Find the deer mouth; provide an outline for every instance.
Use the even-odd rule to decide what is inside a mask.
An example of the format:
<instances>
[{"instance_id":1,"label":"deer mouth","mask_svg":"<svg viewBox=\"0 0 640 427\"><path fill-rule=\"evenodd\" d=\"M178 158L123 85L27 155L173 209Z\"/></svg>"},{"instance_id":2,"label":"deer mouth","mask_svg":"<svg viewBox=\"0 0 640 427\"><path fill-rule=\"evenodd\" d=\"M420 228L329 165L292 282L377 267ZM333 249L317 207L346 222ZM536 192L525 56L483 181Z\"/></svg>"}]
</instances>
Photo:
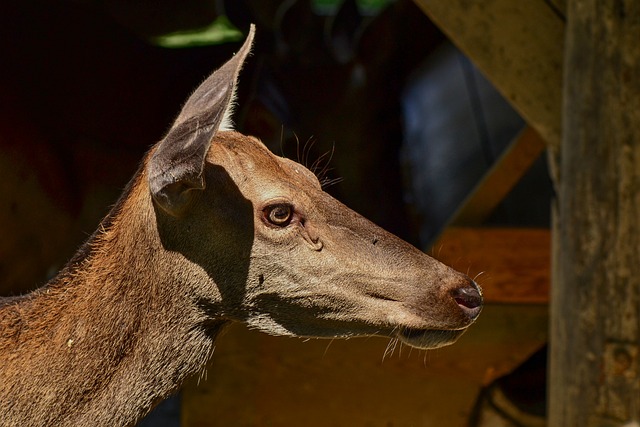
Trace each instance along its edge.
<instances>
[{"instance_id":1,"label":"deer mouth","mask_svg":"<svg viewBox=\"0 0 640 427\"><path fill-rule=\"evenodd\" d=\"M433 349L445 346L453 343L464 333L466 329L452 330L428 329L422 329L402 328L398 334L398 338L404 343L412 347L420 349Z\"/></svg>"}]
</instances>

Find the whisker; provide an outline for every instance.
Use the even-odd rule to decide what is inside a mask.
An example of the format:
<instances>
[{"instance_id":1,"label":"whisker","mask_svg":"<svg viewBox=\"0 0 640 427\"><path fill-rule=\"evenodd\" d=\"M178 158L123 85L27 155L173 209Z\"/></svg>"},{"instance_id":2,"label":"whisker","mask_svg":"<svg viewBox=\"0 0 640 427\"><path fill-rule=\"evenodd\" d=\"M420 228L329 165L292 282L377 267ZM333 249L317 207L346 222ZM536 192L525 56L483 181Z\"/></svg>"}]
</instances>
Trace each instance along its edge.
<instances>
[{"instance_id":1,"label":"whisker","mask_svg":"<svg viewBox=\"0 0 640 427\"><path fill-rule=\"evenodd\" d=\"M394 339L393 347L392 348L390 357L394 357L393 356L395 353L396 348L398 347L399 339L395 338L397 339Z\"/></svg>"},{"instance_id":2,"label":"whisker","mask_svg":"<svg viewBox=\"0 0 640 427\"><path fill-rule=\"evenodd\" d=\"M319 174L320 176L324 176L330 171L329 167L332 161L335 151L335 142L333 142L332 145L331 151L329 152L329 156L327 160L325 161L324 165Z\"/></svg>"},{"instance_id":3,"label":"whisker","mask_svg":"<svg viewBox=\"0 0 640 427\"><path fill-rule=\"evenodd\" d=\"M332 338L328 343L325 349L323 355L323 359L326 356L329 349L329 348L335 339L336 338Z\"/></svg>"},{"instance_id":4,"label":"whisker","mask_svg":"<svg viewBox=\"0 0 640 427\"><path fill-rule=\"evenodd\" d=\"M298 161L308 168L311 172L315 174L319 181L323 190L338 183L342 182L343 178L342 177L334 178L330 178L326 175L334 169L330 167L335 151L335 143L333 143L331 149L317 157L313 163L310 162L311 152L317 141L314 139L310 138L302 149L302 154L298 153Z\"/></svg>"},{"instance_id":5,"label":"whisker","mask_svg":"<svg viewBox=\"0 0 640 427\"><path fill-rule=\"evenodd\" d=\"M296 143L296 159L299 163L301 162L300 145L300 141L298 136L294 131L294 135Z\"/></svg>"},{"instance_id":6,"label":"whisker","mask_svg":"<svg viewBox=\"0 0 640 427\"><path fill-rule=\"evenodd\" d=\"M309 167L309 160L313 146L315 145L315 140L312 135L303 146L303 150L302 157L303 155L302 162L301 162L305 167Z\"/></svg>"},{"instance_id":7,"label":"whisker","mask_svg":"<svg viewBox=\"0 0 640 427\"><path fill-rule=\"evenodd\" d=\"M393 357L394 354L399 342L399 339L395 338L393 344L393 348L392 346L390 357Z\"/></svg>"},{"instance_id":8,"label":"whisker","mask_svg":"<svg viewBox=\"0 0 640 427\"><path fill-rule=\"evenodd\" d=\"M426 369L428 365L427 363L428 351L425 350L423 361L423 364Z\"/></svg>"},{"instance_id":9,"label":"whisker","mask_svg":"<svg viewBox=\"0 0 640 427\"><path fill-rule=\"evenodd\" d=\"M477 273L473 279L473 281L477 281L477 280L481 275L485 274L485 271L482 271L478 273L478 275Z\"/></svg>"},{"instance_id":10,"label":"whisker","mask_svg":"<svg viewBox=\"0 0 640 427\"><path fill-rule=\"evenodd\" d=\"M318 157L309 168L313 173L320 177L322 175L321 171L322 172L326 166L326 163L323 164L322 162L324 162L326 158L330 155L330 152L325 152ZM319 170L321 165L322 164L322 170Z\"/></svg>"},{"instance_id":11,"label":"whisker","mask_svg":"<svg viewBox=\"0 0 640 427\"><path fill-rule=\"evenodd\" d=\"M339 183L343 181L343 177L339 177L335 178L331 178L333 179L325 178L320 181L320 183L322 188L325 189L331 186Z\"/></svg>"},{"instance_id":12,"label":"whisker","mask_svg":"<svg viewBox=\"0 0 640 427\"><path fill-rule=\"evenodd\" d=\"M382 359L381 362L384 363L384 361L388 353L389 348L393 339L390 339L383 353Z\"/></svg>"},{"instance_id":13,"label":"whisker","mask_svg":"<svg viewBox=\"0 0 640 427\"><path fill-rule=\"evenodd\" d=\"M382 359L383 363L386 357L390 358L392 356L398 341L398 338L391 338L385 349Z\"/></svg>"}]
</instances>

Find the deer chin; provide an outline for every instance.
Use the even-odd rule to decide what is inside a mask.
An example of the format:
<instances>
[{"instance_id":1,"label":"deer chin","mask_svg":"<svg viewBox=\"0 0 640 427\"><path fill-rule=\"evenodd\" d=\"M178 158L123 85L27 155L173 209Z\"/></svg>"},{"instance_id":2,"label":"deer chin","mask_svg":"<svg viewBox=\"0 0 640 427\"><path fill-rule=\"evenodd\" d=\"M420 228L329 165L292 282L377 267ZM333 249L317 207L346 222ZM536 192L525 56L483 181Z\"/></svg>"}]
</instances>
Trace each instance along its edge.
<instances>
[{"instance_id":1,"label":"deer chin","mask_svg":"<svg viewBox=\"0 0 640 427\"><path fill-rule=\"evenodd\" d=\"M398 334L398 338L404 343L412 347L420 349L435 349L449 345L455 342L466 330L466 328L462 329L454 330L428 329L422 329L402 328Z\"/></svg>"}]
</instances>

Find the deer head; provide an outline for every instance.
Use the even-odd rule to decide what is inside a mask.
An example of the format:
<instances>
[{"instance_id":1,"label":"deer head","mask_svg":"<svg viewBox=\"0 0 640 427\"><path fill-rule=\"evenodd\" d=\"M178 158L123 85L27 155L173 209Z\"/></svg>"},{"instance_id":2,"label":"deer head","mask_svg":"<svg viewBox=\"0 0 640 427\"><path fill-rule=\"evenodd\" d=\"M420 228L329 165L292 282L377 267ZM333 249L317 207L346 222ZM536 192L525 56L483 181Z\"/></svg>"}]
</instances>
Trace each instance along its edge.
<instances>
[{"instance_id":1,"label":"deer head","mask_svg":"<svg viewBox=\"0 0 640 427\"><path fill-rule=\"evenodd\" d=\"M245 43L235 56L207 79L190 97L167 135L152 151L145 167L161 245L171 256L171 273L191 287L194 300L211 318L244 322L250 327L272 334L306 337L341 337L376 335L398 337L407 344L421 348L432 348L452 343L478 317L483 299L474 282L371 223L325 193L316 177L304 166L272 154L258 139L227 130L237 77L250 49L254 33L253 26Z\"/></svg>"}]
</instances>

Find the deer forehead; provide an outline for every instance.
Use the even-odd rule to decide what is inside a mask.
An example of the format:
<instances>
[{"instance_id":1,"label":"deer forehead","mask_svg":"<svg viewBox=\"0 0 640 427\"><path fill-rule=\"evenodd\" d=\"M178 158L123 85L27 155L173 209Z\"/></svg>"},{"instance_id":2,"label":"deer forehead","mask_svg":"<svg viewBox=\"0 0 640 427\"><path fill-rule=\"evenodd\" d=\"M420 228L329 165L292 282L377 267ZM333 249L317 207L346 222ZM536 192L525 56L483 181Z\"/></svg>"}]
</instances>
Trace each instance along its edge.
<instances>
[{"instance_id":1,"label":"deer forehead","mask_svg":"<svg viewBox=\"0 0 640 427\"><path fill-rule=\"evenodd\" d=\"M239 187L241 189L253 196L263 200L282 198L293 200L303 193L321 191L321 185L318 179L309 169L294 161L274 155L261 141L253 137L248 137L236 132L220 132L212 145L208 160L225 168Z\"/></svg>"}]
</instances>

